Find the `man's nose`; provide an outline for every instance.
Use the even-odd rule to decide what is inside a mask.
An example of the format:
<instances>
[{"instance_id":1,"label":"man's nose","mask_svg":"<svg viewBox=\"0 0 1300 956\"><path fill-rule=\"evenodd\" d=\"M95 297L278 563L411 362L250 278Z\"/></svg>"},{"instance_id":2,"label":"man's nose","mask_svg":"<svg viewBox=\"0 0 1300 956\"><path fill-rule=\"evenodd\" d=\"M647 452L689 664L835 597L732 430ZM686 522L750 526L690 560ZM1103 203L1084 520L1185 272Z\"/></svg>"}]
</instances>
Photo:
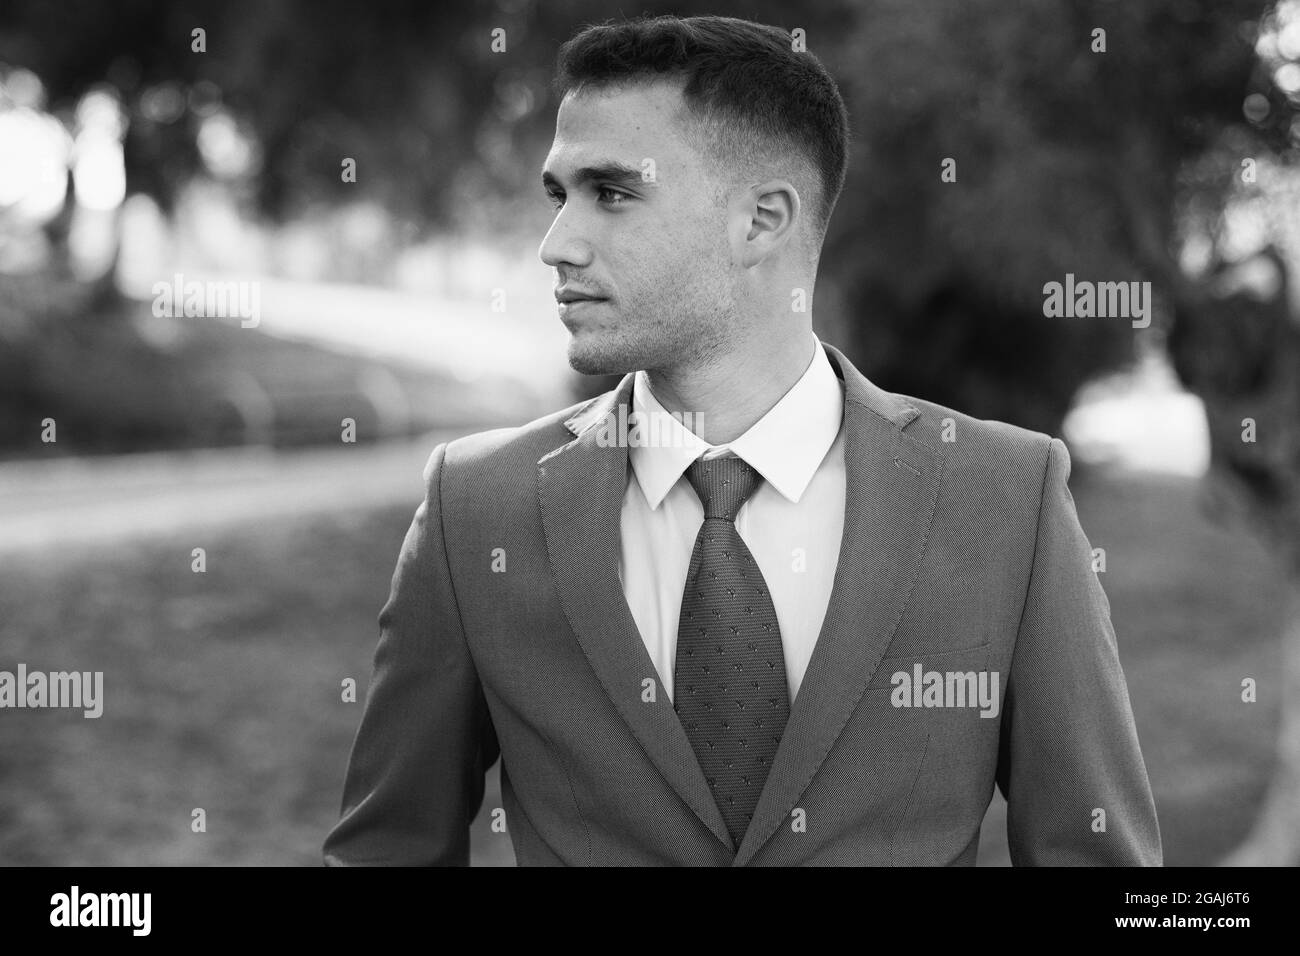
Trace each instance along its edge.
<instances>
[{"instance_id":1,"label":"man's nose","mask_svg":"<svg viewBox=\"0 0 1300 956\"><path fill-rule=\"evenodd\" d=\"M539 257L543 263L552 268L568 265L584 268L590 265L592 257L591 244L579 234L579 230L575 228L574 216L566 216L566 209L561 209L544 238L539 250Z\"/></svg>"}]
</instances>

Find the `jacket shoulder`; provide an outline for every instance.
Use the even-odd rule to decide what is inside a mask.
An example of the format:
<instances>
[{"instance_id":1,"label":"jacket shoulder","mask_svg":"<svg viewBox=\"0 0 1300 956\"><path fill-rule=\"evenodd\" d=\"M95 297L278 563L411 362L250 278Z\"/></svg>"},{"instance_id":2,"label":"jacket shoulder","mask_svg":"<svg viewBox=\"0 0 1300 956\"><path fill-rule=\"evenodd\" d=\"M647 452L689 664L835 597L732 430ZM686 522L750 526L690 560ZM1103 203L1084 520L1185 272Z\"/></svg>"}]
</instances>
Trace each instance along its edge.
<instances>
[{"instance_id":1,"label":"jacket shoulder","mask_svg":"<svg viewBox=\"0 0 1300 956\"><path fill-rule=\"evenodd\" d=\"M968 469L983 472L999 472L1011 478L1041 482L1053 443L1057 444L1068 460L1064 443L1048 434L992 419L981 419L933 402L906 395L898 395L900 399L915 407L920 414L906 429L906 434L938 450L945 458L945 466L949 471Z\"/></svg>"},{"instance_id":2,"label":"jacket shoulder","mask_svg":"<svg viewBox=\"0 0 1300 956\"><path fill-rule=\"evenodd\" d=\"M464 476L481 475L526 465L529 475L540 457L575 437L564 423L597 398L581 401L538 418L523 425L497 428L473 433L446 442L443 468Z\"/></svg>"}]
</instances>

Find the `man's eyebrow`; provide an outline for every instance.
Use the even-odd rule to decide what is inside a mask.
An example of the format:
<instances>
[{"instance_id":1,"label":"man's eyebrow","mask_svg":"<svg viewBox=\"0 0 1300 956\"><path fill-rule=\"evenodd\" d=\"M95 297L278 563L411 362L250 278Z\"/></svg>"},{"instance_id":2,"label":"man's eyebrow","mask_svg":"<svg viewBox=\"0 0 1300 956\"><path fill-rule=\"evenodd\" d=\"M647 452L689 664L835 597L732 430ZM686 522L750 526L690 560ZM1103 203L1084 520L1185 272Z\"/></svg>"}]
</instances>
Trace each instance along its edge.
<instances>
[{"instance_id":1,"label":"man's eyebrow","mask_svg":"<svg viewBox=\"0 0 1300 956\"><path fill-rule=\"evenodd\" d=\"M621 185L643 185L644 181L640 170L617 161L609 161L590 166L585 166L576 170L573 177L575 187L579 187L589 182L596 181L609 182ZM541 177L544 188L563 189L558 178L548 171L543 171Z\"/></svg>"}]
</instances>

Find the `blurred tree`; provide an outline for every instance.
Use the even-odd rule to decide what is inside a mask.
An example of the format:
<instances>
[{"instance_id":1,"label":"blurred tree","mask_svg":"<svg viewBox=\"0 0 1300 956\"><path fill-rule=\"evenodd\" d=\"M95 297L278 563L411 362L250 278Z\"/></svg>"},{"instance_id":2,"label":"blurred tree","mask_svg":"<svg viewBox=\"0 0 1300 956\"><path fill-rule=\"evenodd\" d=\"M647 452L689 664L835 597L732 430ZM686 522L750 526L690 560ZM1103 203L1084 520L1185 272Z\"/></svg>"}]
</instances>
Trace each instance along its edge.
<instances>
[{"instance_id":1,"label":"blurred tree","mask_svg":"<svg viewBox=\"0 0 1300 956\"><path fill-rule=\"evenodd\" d=\"M923 4L878 0L848 42L856 55L845 86L857 123L856 170L838 211L822 261L846 297L857 351L867 368L892 387L972 412L1055 434L1080 384L1132 356L1135 336L1151 334L1114 318L1045 318L1043 285L1071 274L1082 280L1151 281L1161 291L1177 270L1165 249L1173 234L1178 170L1213 143L1223 128L1242 123L1241 103L1255 60L1238 30L1264 3L1161 0L1140 4L1053 0L1007 5L1004 0L940 0ZM940 176L948 159L956 181ZM1101 53L1096 30L1106 31Z\"/></svg>"},{"instance_id":2,"label":"blurred tree","mask_svg":"<svg viewBox=\"0 0 1300 956\"><path fill-rule=\"evenodd\" d=\"M258 207L275 216L289 215L314 201L337 202L342 198L341 162L345 157L357 160L356 192L387 201L394 210L434 220L450 206L448 175L465 156L483 106L470 92L491 88L499 67L488 52L486 35L476 44L474 26L486 29L474 4L440 5L401 0L365 5L341 2L181 0L163 5L153 0L124 0L111 4L82 0L53 5L36 0L11 0L0 12L0 60L24 65L45 80L56 103L74 98L95 84L109 82L125 96L132 118L127 154L129 191L149 194L166 210L184 183L203 168L197 133L213 109L224 109L251 126L260 160L253 177ZM195 50L194 29L204 30L203 52Z\"/></svg>"}]
</instances>

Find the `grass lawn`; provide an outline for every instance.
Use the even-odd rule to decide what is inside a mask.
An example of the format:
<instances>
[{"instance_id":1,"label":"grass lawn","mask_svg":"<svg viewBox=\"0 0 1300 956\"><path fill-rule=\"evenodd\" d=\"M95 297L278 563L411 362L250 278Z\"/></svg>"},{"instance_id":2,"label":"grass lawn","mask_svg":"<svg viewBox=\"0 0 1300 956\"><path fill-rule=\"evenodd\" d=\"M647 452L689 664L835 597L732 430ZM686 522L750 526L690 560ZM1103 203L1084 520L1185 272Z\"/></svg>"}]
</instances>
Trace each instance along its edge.
<instances>
[{"instance_id":1,"label":"grass lawn","mask_svg":"<svg viewBox=\"0 0 1300 956\"><path fill-rule=\"evenodd\" d=\"M322 837L338 815L342 775L361 707L340 701L340 682L351 675L363 689L398 548L416 505L407 508L261 522L212 535L80 553L68 550L6 561L0 568L0 668L104 670L106 709L98 721L65 711L7 711L0 715L0 864L316 864ZM1106 587L1160 816L1168 864L1212 863L1244 835L1259 804L1271 767L1277 708L1268 691L1277 666L1276 617L1280 584L1263 552L1242 533L1216 528L1197 511L1195 485L1180 480L1088 477L1079 471L1072 483L1086 531L1107 553ZM508 837L489 833L485 812L501 803L494 776L474 836L475 863L511 863ZM995 865L1007 856L993 807L980 860ZM1240 680L1248 675L1260 680L1260 704L1240 703ZM207 548L207 573L192 573L190 550ZM205 810L207 833L191 833L191 811Z\"/></svg>"}]
</instances>

